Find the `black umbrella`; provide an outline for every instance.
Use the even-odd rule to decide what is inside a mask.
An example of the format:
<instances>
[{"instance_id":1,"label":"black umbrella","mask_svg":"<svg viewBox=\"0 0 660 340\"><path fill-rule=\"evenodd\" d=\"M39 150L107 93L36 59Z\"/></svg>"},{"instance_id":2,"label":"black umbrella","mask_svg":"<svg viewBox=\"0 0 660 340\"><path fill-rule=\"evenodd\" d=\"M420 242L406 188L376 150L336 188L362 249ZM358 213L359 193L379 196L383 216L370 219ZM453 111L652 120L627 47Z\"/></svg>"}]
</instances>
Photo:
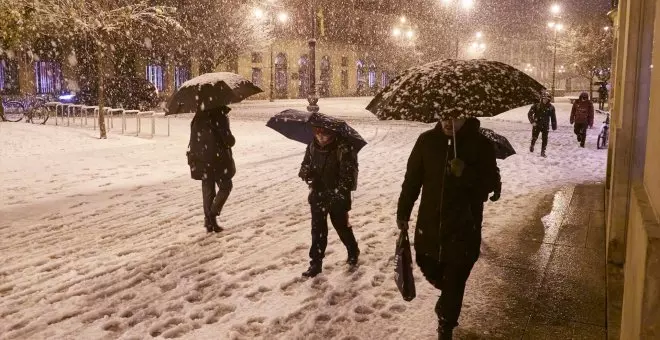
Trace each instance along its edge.
<instances>
[{"instance_id":1,"label":"black umbrella","mask_svg":"<svg viewBox=\"0 0 660 340\"><path fill-rule=\"evenodd\" d=\"M171 98L168 104L166 115L173 114L195 112L213 109L230 104L240 102L248 97L263 91L251 82L237 74L226 72L219 72L217 73L207 73L194 78L184 83Z\"/></svg>"},{"instance_id":2,"label":"black umbrella","mask_svg":"<svg viewBox=\"0 0 660 340\"><path fill-rule=\"evenodd\" d=\"M389 85L379 92L366 108L380 119L409 120L430 123L445 118L460 118L494 116L514 108L538 102L540 93L544 88L541 84L521 71L503 63L485 60L448 60L434 62L409 69L391 81Z\"/></svg>"},{"instance_id":3,"label":"black umbrella","mask_svg":"<svg viewBox=\"0 0 660 340\"><path fill-rule=\"evenodd\" d=\"M266 125L290 139L306 144L312 143L314 137L312 126L319 126L334 131L352 145L357 152L368 143L360 136L358 132L351 127L343 120L320 113L313 113L292 109L288 109L277 114L269 119Z\"/></svg>"},{"instance_id":4,"label":"black umbrella","mask_svg":"<svg viewBox=\"0 0 660 340\"><path fill-rule=\"evenodd\" d=\"M506 137L503 136L496 133L492 130L484 128L480 128L480 133L486 137L490 140L495 150L495 154L496 158L500 159L504 159L517 153Z\"/></svg>"}]
</instances>

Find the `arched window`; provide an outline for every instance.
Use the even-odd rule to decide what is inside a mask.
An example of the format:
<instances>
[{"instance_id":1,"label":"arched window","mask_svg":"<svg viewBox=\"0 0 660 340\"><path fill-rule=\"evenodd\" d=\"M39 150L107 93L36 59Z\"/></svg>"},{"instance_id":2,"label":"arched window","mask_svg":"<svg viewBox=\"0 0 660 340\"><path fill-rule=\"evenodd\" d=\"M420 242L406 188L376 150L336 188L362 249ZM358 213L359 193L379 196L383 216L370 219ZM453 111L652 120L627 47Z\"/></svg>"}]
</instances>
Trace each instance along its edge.
<instances>
[{"instance_id":1,"label":"arched window","mask_svg":"<svg viewBox=\"0 0 660 340\"><path fill-rule=\"evenodd\" d=\"M329 56L323 56L321 60L320 67L320 85L319 83L320 96L325 97L330 97L330 88L332 80L332 74L330 58Z\"/></svg>"},{"instance_id":2,"label":"arched window","mask_svg":"<svg viewBox=\"0 0 660 340\"><path fill-rule=\"evenodd\" d=\"M375 64L372 63L369 67L368 74L368 84L369 88L373 88L375 87L377 83L376 78L376 68Z\"/></svg>"},{"instance_id":3,"label":"arched window","mask_svg":"<svg viewBox=\"0 0 660 340\"><path fill-rule=\"evenodd\" d=\"M299 67L298 73L299 79L299 91L298 98L306 98L309 92L310 87L310 83L309 74L310 69L309 65L310 61L308 55L302 55L298 61Z\"/></svg>"},{"instance_id":4,"label":"arched window","mask_svg":"<svg viewBox=\"0 0 660 340\"><path fill-rule=\"evenodd\" d=\"M275 90L278 97L286 97L288 90L288 69L287 58L286 54L282 53L278 53L274 61Z\"/></svg>"}]
</instances>

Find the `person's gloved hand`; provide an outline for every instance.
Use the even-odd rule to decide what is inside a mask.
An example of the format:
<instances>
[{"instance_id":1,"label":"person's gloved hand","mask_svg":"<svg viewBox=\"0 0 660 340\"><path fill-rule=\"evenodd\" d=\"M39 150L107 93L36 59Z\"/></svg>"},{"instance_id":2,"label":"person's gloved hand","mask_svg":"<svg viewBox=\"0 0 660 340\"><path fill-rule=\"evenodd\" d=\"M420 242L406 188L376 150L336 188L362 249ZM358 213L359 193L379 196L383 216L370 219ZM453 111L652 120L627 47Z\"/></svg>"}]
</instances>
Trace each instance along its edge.
<instances>
[{"instance_id":1,"label":"person's gloved hand","mask_svg":"<svg viewBox=\"0 0 660 340\"><path fill-rule=\"evenodd\" d=\"M534 127L537 125L535 124L537 123L533 122L530 124Z\"/></svg>"},{"instance_id":2,"label":"person's gloved hand","mask_svg":"<svg viewBox=\"0 0 660 340\"><path fill-rule=\"evenodd\" d=\"M460 159L459 158L455 158L450 161L450 166L452 174L456 177L461 177L462 174L465 167L465 163Z\"/></svg>"},{"instance_id":3,"label":"person's gloved hand","mask_svg":"<svg viewBox=\"0 0 660 340\"><path fill-rule=\"evenodd\" d=\"M490 198L491 201L494 202L498 201L499 200L501 196L501 192L497 191L496 190Z\"/></svg>"},{"instance_id":4,"label":"person's gloved hand","mask_svg":"<svg viewBox=\"0 0 660 340\"><path fill-rule=\"evenodd\" d=\"M409 222L407 221L397 220L397 226L399 230L403 231L407 231L409 228Z\"/></svg>"}]
</instances>

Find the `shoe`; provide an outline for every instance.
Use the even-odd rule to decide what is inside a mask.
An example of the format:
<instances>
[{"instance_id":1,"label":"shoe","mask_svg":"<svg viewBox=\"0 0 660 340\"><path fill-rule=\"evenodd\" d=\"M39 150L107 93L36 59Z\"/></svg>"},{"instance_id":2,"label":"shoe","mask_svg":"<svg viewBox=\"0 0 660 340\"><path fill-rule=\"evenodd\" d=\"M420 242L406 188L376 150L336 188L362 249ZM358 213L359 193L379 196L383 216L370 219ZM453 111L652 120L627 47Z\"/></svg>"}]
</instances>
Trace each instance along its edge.
<instances>
[{"instance_id":1,"label":"shoe","mask_svg":"<svg viewBox=\"0 0 660 340\"><path fill-rule=\"evenodd\" d=\"M352 267L357 266L360 253L359 248L355 254L350 254L347 259L346 262L348 265Z\"/></svg>"},{"instance_id":2,"label":"shoe","mask_svg":"<svg viewBox=\"0 0 660 340\"><path fill-rule=\"evenodd\" d=\"M213 232L213 227L208 216L205 216L205 218L204 225L208 233Z\"/></svg>"},{"instance_id":3,"label":"shoe","mask_svg":"<svg viewBox=\"0 0 660 340\"><path fill-rule=\"evenodd\" d=\"M322 272L322 265L320 264L311 264L307 270L308 271L303 272L302 275L303 277L307 277L312 278L316 276Z\"/></svg>"},{"instance_id":4,"label":"shoe","mask_svg":"<svg viewBox=\"0 0 660 340\"><path fill-rule=\"evenodd\" d=\"M585 146L585 142L581 142L580 145L580 147L584 148Z\"/></svg>"},{"instance_id":5,"label":"shoe","mask_svg":"<svg viewBox=\"0 0 660 340\"><path fill-rule=\"evenodd\" d=\"M212 231L218 233L223 231L224 229L218 225L217 221L216 216L213 216L209 218L210 223L209 223L212 229ZM208 227L207 230L208 232Z\"/></svg>"},{"instance_id":6,"label":"shoe","mask_svg":"<svg viewBox=\"0 0 660 340\"><path fill-rule=\"evenodd\" d=\"M547 152L543 151L541 152L541 156L545 158L546 157L547 157L546 153Z\"/></svg>"},{"instance_id":7,"label":"shoe","mask_svg":"<svg viewBox=\"0 0 660 340\"><path fill-rule=\"evenodd\" d=\"M437 330L438 332L438 340L453 340L453 329L448 327L444 327L439 325Z\"/></svg>"},{"instance_id":8,"label":"shoe","mask_svg":"<svg viewBox=\"0 0 660 340\"><path fill-rule=\"evenodd\" d=\"M533 153L534 151L534 146L532 146L534 145L530 146L530 152Z\"/></svg>"}]
</instances>

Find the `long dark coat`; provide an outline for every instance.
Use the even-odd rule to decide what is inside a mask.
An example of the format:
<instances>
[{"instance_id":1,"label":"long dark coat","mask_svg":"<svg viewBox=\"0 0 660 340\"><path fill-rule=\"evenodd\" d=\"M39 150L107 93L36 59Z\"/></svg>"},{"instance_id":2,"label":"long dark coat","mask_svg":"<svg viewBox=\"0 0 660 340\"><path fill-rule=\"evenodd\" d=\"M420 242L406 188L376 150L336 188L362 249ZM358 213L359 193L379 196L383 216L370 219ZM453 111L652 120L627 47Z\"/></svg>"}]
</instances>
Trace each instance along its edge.
<instances>
[{"instance_id":1,"label":"long dark coat","mask_svg":"<svg viewBox=\"0 0 660 340\"><path fill-rule=\"evenodd\" d=\"M480 121L471 117L456 134L456 141L458 158L465 162L465 167L461 177L455 177L449 170L449 162L454 158L453 139L444 134L439 123L433 130L422 133L414 146L408 161L406 173L398 203L397 219L408 221L421 189L421 199L415 233L414 245L419 259L420 255L442 262L469 263L476 261L479 255L481 239L481 225L483 217L483 204L487 199L489 193L495 190L499 182L499 173L493 147L486 137L479 133Z\"/></svg>"},{"instance_id":2,"label":"long dark coat","mask_svg":"<svg viewBox=\"0 0 660 340\"><path fill-rule=\"evenodd\" d=\"M231 179L235 174L236 170L231 149L235 144L235 138L231 132L229 122L227 115L230 110L227 106L222 108L197 112L191 123L191 127L190 144L189 148L199 162L196 171L192 170L194 178L197 173L201 178L194 179Z\"/></svg>"}]
</instances>

